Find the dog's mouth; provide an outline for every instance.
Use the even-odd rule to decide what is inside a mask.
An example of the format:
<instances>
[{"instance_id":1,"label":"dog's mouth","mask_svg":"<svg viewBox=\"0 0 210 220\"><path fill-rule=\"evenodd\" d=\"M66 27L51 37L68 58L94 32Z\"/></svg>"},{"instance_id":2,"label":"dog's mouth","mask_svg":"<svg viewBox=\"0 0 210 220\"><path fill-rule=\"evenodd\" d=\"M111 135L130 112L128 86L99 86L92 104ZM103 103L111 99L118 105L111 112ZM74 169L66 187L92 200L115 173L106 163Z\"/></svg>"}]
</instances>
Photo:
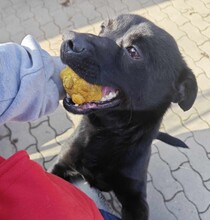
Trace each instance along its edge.
<instances>
[{"instance_id":1,"label":"dog's mouth","mask_svg":"<svg viewBox=\"0 0 210 220\"><path fill-rule=\"evenodd\" d=\"M121 103L120 92L118 89L113 88L106 86L102 86L102 96L101 100L88 102L81 104L76 104L72 101L71 97L67 94L63 101L63 105L66 110L73 113L78 114L87 114L92 113L92 112L116 107Z\"/></svg>"}]
</instances>

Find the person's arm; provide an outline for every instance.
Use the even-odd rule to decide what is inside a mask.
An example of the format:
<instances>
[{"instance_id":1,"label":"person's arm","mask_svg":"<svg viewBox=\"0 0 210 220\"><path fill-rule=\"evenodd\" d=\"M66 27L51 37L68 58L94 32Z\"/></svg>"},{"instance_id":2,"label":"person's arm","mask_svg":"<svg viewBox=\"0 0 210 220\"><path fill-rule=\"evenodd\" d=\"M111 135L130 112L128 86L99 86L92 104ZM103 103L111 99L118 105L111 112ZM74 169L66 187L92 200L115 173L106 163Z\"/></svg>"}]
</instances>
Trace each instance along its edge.
<instances>
[{"instance_id":1,"label":"person's arm","mask_svg":"<svg viewBox=\"0 0 210 220\"><path fill-rule=\"evenodd\" d=\"M44 115L51 113L57 108L59 101L64 95L63 87L59 77L60 70L65 67L61 62L59 57L51 57L46 51L42 50L38 43L34 39L32 36L28 35L23 40L21 45L13 43L0 44L0 125L9 121L28 121L37 119Z\"/></svg>"}]
</instances>

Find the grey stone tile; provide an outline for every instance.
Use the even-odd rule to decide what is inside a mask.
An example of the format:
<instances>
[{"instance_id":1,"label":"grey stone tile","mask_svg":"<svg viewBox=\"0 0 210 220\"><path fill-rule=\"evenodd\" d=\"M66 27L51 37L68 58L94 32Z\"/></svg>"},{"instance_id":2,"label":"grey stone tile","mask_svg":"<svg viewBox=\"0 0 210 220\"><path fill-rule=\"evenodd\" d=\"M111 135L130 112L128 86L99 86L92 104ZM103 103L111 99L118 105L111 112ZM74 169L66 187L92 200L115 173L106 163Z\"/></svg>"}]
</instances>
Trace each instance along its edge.
<instances>
[{"instance_id":1,"label":"grey stone tile","mask_svg":"<svg viewBox=\"0 0 210 220\"><path fill-rule=\"evenodd\" d=\"M165 202L162 195L157 191L155 189L152 184L153 183L148 183L147 186L147 200L149 205L150 211L150 215L149 219L152 220L176 220L176 218L168 209L165 204Z\"/></svg>"},{"instance_id":2,"label":"grey stone tile","mask_svg":"<svg viewBox=\"0 0 210 220\"><path fill-rule=\"evenodd\" d=\"M195 170L201 175L203 180L207 180L210 179L210 171L209 173L210 162L209 157L208 159L207 154L203 147L194 141L195 140L191 137L192 138L187 139L186 143L189 147L189 149L184 150L180 149L187 157L190 162L190 163Z\"/></svg>"},{"instance_id":3,"label":"grey stone tile","mask_svg":"<svg viewBox=\"0 0 210 220\"><path fill-rule=\"evenodd\" d=\"M208 210L203 213L200 214L201 220L209 220L210 214L210 208L209 206Z\"/></svg>"},{"instance_id":4,"label":"grey stone tile","mask_svg":"<svg viewBox=\"0 0 210 220\"><path fill-rule=\"evenodd\" d=\"M30 134L29 129L30 131L30 127L29 123L16 123L10 122L12 123L7 123L7 127L10 129L11 133L11 141L13 142L17 149L18 150L24 149L28 147L29 145L36 144L36 139Z\"/></svg>"},{"instance_id":5,"label":"grey stone tile","mask_svg":"<svg viewBox=\"0 0 210 220\"><path fill-rule=\"evenodd\" d=\"M38 145L32 145L30 146L26 149L26 150L30 157L30 159L35 161L41 165L43 168L44 166L44 162L45 158L44 157L39 150L37 146Z\"/></svg>"},{"instance_id":6,"label":"grey stone tile","mask_svg":"<svg viewBox=\"0 0 210 220\"><path fill-rule=\"evenodd\" d=\"M209 14L209 10L203 2L204 1L196 0L187 0L186 3L190 6L192 7L192 5L195 11L196 12L203 16L204 17L208 15Z\"/></svg>"},{"instance_id":7,"label":"grey stone tile","mask_svg":"<svg viewBox=\"0 0 210 220\"><path fill-rule=\"evenodd\" d=\"M95 20L97 18L101 19L100 17L100 13L99 13L95 10L95 6L94 3L92 4L88 1L82 1L79 6L81 12L88 20L89 21Z\"/></svg>"},{"instance_id":8,"label":"grey stone tile","mask_svg":"<svg viewBox=\"0 0 210 220\"><path fill-rule=\"evenodd\" d=\"M178 43L180 47L181 47L188 56L193 57L191 58L195 61L199 61L201 57L201 52L198 47L196 43L186 36L184 36L180 39L179 39Z\"/></svg>"},{"instance_id":9,"label":"grey stone tile","mask_svg":"<svg viewBox=\"0 0 210 220\"><path fill-rule=\"evenodd\" d=\"M180 192L170 201L166 203L166 205L171 212L175 214L178 220L192 219L193 220L200 220L199 215L194 205L187 200L183 193L184 192Z\"/></svg>"},{"instance_id":10,"label":"grey stone tile","mask_svg":"<svg viewBox=\"0 0 210 220\"><path fill-rule=\"evenodd\" d=\"M189 20L187 19L183 16L182 16L180 11L175 8L171 5L161 10L163 11L163 12L169 15L170 19L175 22L178 26L180 26L187 22Z\"/></svg>"},{"instance_id":11,"label":"grey stone tile","mask_svg":"<svg viewBox=\"0 0 210 220\"><path fill-rule=\"evenodd\" d=\"M40 33L44 32L44 36L47 38L51 38L53 36L61 34L60 32L60 28L53 22L55 21L49 21L51 22L41 25L40 27L41 31L40 29Z\"/></svg>"},{"instance_id":12,"label":"grey stone tile","mask_svg":"<svg viewBox=\"0 0 210 220\"><path fill-rule=\"evenodd\" d=\"M200 45L204 43L204 42L208 40L208 38L202 34L201 33L199 29L197 27L193 26L191 22L188 22L186 23L180 27L181 30L187 34L188 38L192 39L196 44Z\"/></svg>"},{"instance_id":13,"label":"grey stone tile","mask_svg":"<svg viewBox=\"0 0 210 220\"><path fill-rule=\"evenodd\" d=\"M49 123L51 126L51 127L55 129L56 133L56 135L59 135L65 132L73 126L72 123L67 116L66 111L62 108L60 107L54 112L55 113L49 116Z\"/></svg>"},{"instance_id":14,"label":"grey stone tile","mask_svg":"<svg viewBox=\"0 0 210 220\"><path fill-rule=\"evenodd\" d=\"M105 5L103 6L97 7L96 9L99 14L100 14L103 19L115 17L116 15L114 9L107 5L107 6Z\"/></svg>"},{"instance_id":15,"label":"grey stone tile","mask_svg":"<svg viewBox=\"0 0 210 220\"><path fill-rule=\"evenodd\" d=\"M164 160L169 166L171 170L175 170L178 169L181 164L188 161L187 157L183 154L175 147L169 145L159 141L157 141L156 144L157 147L162 160ZM180 135L179 137L181 139L182 139Z\"/></svg>"},{"instance_id":16,"label":"grey stone tile","mask_svg":"<svg viewBox=\"0 0 210 220\"><path fill-rule=\"evenodd\" d=\"M9 136L10 132L8 128L4 125L0 126L0 142L2 138L6 136Z\"/></svg>"},{"instance_id":17,"label":"grey stone tile","mask_svg":"<svg viewBox=\"0 0 210 220\"><path fill-rule=\"evenodd\" d=\"M54 144L50 142L55 140L55 131L51 128L49 127L48 122L43 122L38 126L34 128L31 128L31 133L37 140L37 145L40 149L49 148L51 144L52 145Z\"/></svg>"},{"instance_id":18,"label":"grey stone tile","mask_svg":"<svg viewBox=\"0 0 210 220\"><path fill-rule=\"evenodd\" d=\"M204 181L204 184L206 188L210 191L210 180L206 180L208 181Z\"/></svg>"},{"instance_id":19,"label":"grey stone tile","mask_svg":"<svg viewBox=\"0 0 210 220\"><path fill-rule=\"evenodd\" d=\"M173 174L182 185L184 189L184 191L188 199L196 206L200 213L204 211L208 208L210 200L210 191L207 190L204 186L201 178L198 174L193 171L189 165L190 164L185 164L181 166L180 169L174 172L173 173Z\"/></svg>"},{"instance_id":20,"label":"grey stone tile","mask_svg":"<svg viewBox=\"0 0 210 220\"><path fill-rule=\"evenodd\" d=\"M9 138L10 137L5 137L1 139L0 142L0 155L5 158L8 158L13 155L16 151L15 147L14 146L11 142Z\"/></svg>"},{"instance_id":21,"label":"grey stone tile","mask_svg":"<svg viewBox=\"0 0 210 220\"><path fill-rule=\"evenodd\" d=\"M182 190L182 188L180 184L175 180L171 174L171 172L169 166L164 162L160 158L158 154L153 154L150 161L149 168L149 173L152 177L152 181L156 189L161 192L166 200L170 200L178 191Z\"/></svg>"}]
</instances>

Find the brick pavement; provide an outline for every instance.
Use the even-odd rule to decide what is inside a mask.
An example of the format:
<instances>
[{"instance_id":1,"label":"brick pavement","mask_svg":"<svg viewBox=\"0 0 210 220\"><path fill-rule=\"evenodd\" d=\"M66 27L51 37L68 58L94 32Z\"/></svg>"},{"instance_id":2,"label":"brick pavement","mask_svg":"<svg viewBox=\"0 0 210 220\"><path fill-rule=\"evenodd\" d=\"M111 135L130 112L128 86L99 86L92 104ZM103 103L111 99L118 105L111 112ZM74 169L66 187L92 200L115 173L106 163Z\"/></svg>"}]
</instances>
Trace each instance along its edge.
<instances>
[{"instance_id":1,"label":"brick pavement","mask_svg":"<svg viewBox=\"0 0 210 220\"><path fill-rule=\"evenodd\" d=\"M190 146L190 150L176 149L158 141L154 141L151 160L148 173L148 200L150 207L150 220L210 220L210 95L210 0L114 0L35 0L0 0L0 42L13 41L19 43L26 34L31 34L37 38L43 48L53 55L59 55L59 48L61 41L61 33L69 29L94 33L98 32L101 21L121 13L135 13L145 16L169 32L176 39L182 53L190 67L196 75L199 87L198 98L193 108L187 112L183 112L174 104L165 115L161 129L184 140ZM0 127L0 155L8 157L18 150L26 149L32 158L38 162L47 170L55 161L61 145L66 140L73 125L72 121L76 117L66 113L60 105L54 114L42 118L34 122L26 123L8 123ZM105 194L106 198L112 202L113 206L119 214L119 204L113 200L113 195Z\"/></svg>"}]
</instances>

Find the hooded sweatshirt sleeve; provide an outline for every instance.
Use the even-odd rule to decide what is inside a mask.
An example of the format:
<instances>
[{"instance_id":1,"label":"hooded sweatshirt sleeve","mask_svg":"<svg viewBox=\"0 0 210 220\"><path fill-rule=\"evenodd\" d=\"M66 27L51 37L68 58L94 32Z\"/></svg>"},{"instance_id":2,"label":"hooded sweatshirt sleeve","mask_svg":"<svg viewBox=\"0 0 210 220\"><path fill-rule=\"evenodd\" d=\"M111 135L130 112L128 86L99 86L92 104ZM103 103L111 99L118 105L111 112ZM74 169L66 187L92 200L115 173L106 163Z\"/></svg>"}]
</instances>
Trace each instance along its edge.
<instances>
[{"instance_id":1,"label":"hooded sweatshirt sleeve","mask_svg":"<svg viewBox=\"0 0 210 220\"><path fill-rule=\"evenodd\" d=\"M51 113L57 108L59 101L64 95L64 91L59 76L60 71L65 67L62 63L59 57L52 57L47 52L42 49L32 36L28 35L23 40L21 45L13 43L0 44L0 125L9 121L28 121L37 119L44 115Z\"/></svg>"}]
</instances>

